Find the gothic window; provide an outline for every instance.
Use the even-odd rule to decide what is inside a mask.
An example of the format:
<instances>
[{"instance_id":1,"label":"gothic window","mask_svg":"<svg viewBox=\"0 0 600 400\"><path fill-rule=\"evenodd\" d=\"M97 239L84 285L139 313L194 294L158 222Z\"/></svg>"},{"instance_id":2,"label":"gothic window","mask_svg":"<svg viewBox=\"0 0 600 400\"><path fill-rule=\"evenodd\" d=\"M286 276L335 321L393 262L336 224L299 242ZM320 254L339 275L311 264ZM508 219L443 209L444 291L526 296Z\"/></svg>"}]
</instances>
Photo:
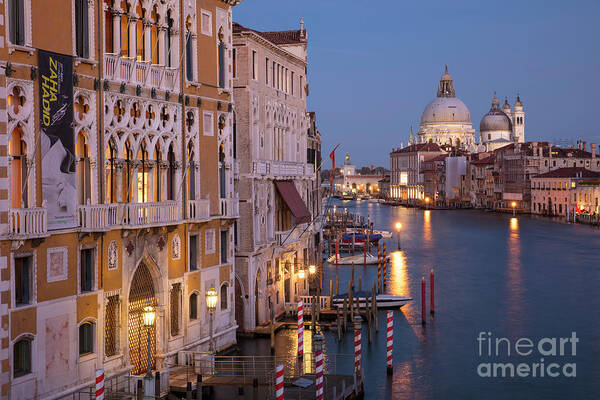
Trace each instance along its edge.
<instances>
[{"instance_id":1,"label":"gothic window","mask_svg":"<svg viewBox=\"0 0 600 400\"><path fill-rule=\"evenodd\" d=\"M116 156L117 152L115 144L113 139L110 139L105 154L106 161L107 161L105 174L106 174L105 182L106 186L106 198L107 202L112 203L117 202L117 187L116 164Z\"/></svg>"},{"instance_id":2,"label":"gothic window","mask_svg":"<svg viewBox=\"0 0 600 400\"><path fill-rule=\"evenodd\" d=\"M188 175L188 196L189 200L195 200L196 184L196 169L195 158L193 150L193 144L191 141L188 147L188 158L189 162Z\"/></svg>"},{"instance_id":3,"label":"gothic window","mask_svg":"<svg viewBox=\"0 0 600 400\"><path fill-rule=\"evenodd\" d=\"M77 138L76 152L77 162L78 195L79 204L84 205L91 199L91 170L89 154L89 147L86 134L83 130L78 133Z\"/></svg>"},{"instance_id":4,"label":"gothic window","mask_svg":"<svg viewBox=\"0 0 600 400\"><path fill-rule=\"evenodd\" d=\"M122 202L130 202L132 197L132 169L134 160L133 157L133 152L129 140L126 140L125 147L123 156L124 162L123 171L122 175L123 183L122 187L123 193Z\"/></svg>"},{"instance_id":5,"label":"gothic window","mask_svg":"<svg viewBox=\"0 0 600 400\"><path fill-rule=\"evenodd\" d=\"M224 283L221 287L220 292L220 309L225 311L228 307L228 283Z\"/></svg>"},{"instance_id":6,"label":"gothic window","mask_svg":"<svg viewBox=\"0 0 600 400\"><path fill-rule=\"evenodd\" d=\"M144 32L144 20L146 16L145 11L142 7L141 2L137 1L136 13L139 17L135 23L136 47L136 57L137 61L146 61L146 45L147 47L146 38Z\"/></svg>"},{"instance_id":7,"label":"gothic window","mask_svg":"<svg viewBox=\"0 0 600 400\"><path fill-rule=\"evenodd\" d=\"M115 38L113 20L113 12L112 8L113 4L113 0L104 0L106 7L104 18L104 25L105 33L104 37L105 45L105 53L114 53L114 42Z\"/></svg>"},{"instance_id":8,"label":"gothic window","mask_svg":"<svg viewBox=\"0 0 600 400\"><path fill-rule=\"evenodd\" d=\"M175 200L175 165L176 159L175 161L175 156L172 145L169 146L168 155L167 187L168 195L168 200Z\"/></svg>"},{"instance_id":9,"label":"gothic window","mask_svg":"<svg viewBox=\"0 0 600 400\"><path fill-rule=\"evenodd\" d=\"M226 198L226 176L225 157L225 153L224 146L222 143L219 147L219 188L220 198Z\"/></svg>"},{"instance_id":10,"label":"gothic window","mask_svg":"<svg viewBox=\"0 0 600 400\"><path fill-rule=\"evenodd\" d=\"M90 322L86 322L81 324L79 328L79 354L80 356L89 354L94 352L94 324Z\"/></svg>"},{"instance_id":11,"label":"gothic window","mask_svg":"<svg viewBox=\"0 0 600 400\"><path fill-rule=\"evenodd\" d=\"M225 88L226 68L226 62L225 58L226 52L226 46L224 42L224 36L222 28L219 31L218 53L219 79L219 88Z\"/></svg>"},{"instance_id":12,"label":"gothic window","mask_svg":"<svg viewBox=\"0 0 600 400\"><path fill-rule=\"evenodd\" d=\"M26 158L26 145L23 139L23 133L20 127L17 127L13 130L9 144L10 165L11 173L11 208L20 208L28 206L28 199L27 176L28 174Z\"/></svg>"},{"instance_id":13,"label":"gothic window","mask_svg":"<svg viewBox=\"0 0 600 400\"><path fill-rule=\"evenodd\" d=\"M121 48L121 55L124 57L133 57L133 53L132 55L129 48L130 38L130 28L129 17L130 7L127 1L121 0L121 8L124 12L121 14L120 23L120 30L119 37L116 39L119 41Z\"/></svg>"},{"instance_id":14,"label":"gothic window","mask_svg":"<svg viewBox=\"0 0 600 400\"><path fill-rule=\"evenodd\" d=\"M142 143L138 152L138 160L137 185L137 201L140 203L148 201L148 186L147 153L146 148L144 143Z\"/></svg>"},{"instance_id":15,"label":"gothic window","mask_svg":"<svg viewBox=\"0 0 600 400\"><path fill-rule=\"evenodd\" d=\"M198 296L195 292L190 295L189 302L189 319L192 320L196 320L198 317Z\"/></svg>"},{"instance_id":16,"label":"gothic window","mask_svg":"<svg viewBox=\"0 0 600 400\"><path fill-rule=\"evenodd\" d=\"M172 67L171 56L172 46L173 24L173 20L171 17L171 9L167 13L167 27L166 32L165 55L165 61L166 59L165 65L168 67Z\"/></svg>"},{"instance_id":17,"label":"gothic window","mask_svg":"<svg viewBox=\"0 0 600 400\"><path fill-rule=\"evenodd\" d=\"M151 26L150 25L151 53L151 60L152 64L159 64L159 55L161 51L160 42L158 36L159 32L158 23L159 19L158 10L158 6L154 5L150 16L150 20Z\"/></svg>"},{"instance_id":18,"label":"gothic window","mask_svg":"<svg viewBox=\"0 0 600 400\"><path fill-rule=\"evenodd\" d=\"M162 155L160 146L157 142L154 153L155 153L154 162L154 172L153 176L154 192L154 201L159 203L162 199L162 179L161 172L160 163L162 159Z\"/></svg>"},{"instance_id":19,"label":"gothic window","mask_svg":"<svg viewBox=\"0 0 600 400\"><path fill-rule=\"evenodd\" d=\"M25 37L24 8L24 4L25 0L9 0L9 8L8 6L9 16L10 30L9 34L10 42L16 45L25 45Z\"/></svg>"},{"instance_id":20,"label":"gothic window","mask_svg":"<svg viewBox=\"0 0 600 400\"><path fill-rule=\"evenodd\" d=\"M87 0L75 0L75 15L76 37L76 54L78 57L87 58L89 57L89 24Z\"/></svg>"}]
</instances>

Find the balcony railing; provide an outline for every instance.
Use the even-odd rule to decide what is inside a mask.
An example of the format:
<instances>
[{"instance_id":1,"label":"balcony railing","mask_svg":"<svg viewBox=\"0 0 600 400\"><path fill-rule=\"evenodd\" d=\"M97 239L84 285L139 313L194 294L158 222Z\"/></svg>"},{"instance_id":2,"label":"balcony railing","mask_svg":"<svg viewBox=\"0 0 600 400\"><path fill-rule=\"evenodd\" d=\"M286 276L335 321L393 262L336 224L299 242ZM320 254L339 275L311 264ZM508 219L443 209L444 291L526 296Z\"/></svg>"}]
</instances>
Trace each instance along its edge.
<instances>
[{"instance_id":1,"label":"balcony railing","mask_svg":"<svg viewBox=\"0 0 600 400\"><path fill-rule=\"evenodd\" d=\"M210 215L210 203L208 199L202 199L198 200L189 200L187 208L188 213L187 216L188 220L195 221L204 221L209 219Z\"/></svg>"},{"instance_id":2,"label":"balcony railing","mask_svg":"<svg viewBox=\"0 0 600 400\"><path fill-rule=\"evenodd\" d=\"M220 198L220 206L221 216L228 218L239 218L239 198Z\"/></svg>"},{"instance_id":3,"label":"balcony railing","mask_svg":"<svg viewBox=\"0 0 600 400\"><path fill-rule=\"evenodd\" d=\"M122 220L123 226L131 228L168 225L181 222L180 211L180 207L178 201L166 201L164 202L140 203L128 203L124 205Z\"/></svg>"},{"instance_id":4,"label":"balcony railing","mask_svg":"<svg viewBox=\"0 0 600 400\"><path fill-rule=\"evenodd\" d=\"M257 161L253 163L252 173L260 175L269 175L277 177L308 177L314 175L314 164L306 164L299 162L277 161Z\"/></svg>"},{"instance_id":5,"label":"balcony railing","mask_svg":"<svg viewBox=\"0 0 600 400\"><path fill-rule=\"evenodd\" d=\"M47 236L47 215L45 207L40 207L38 208L34 208L8 209L8 215L9 235L19 237L27 237L29 238Z\"/></svg>"},{"instance_id":6,"label":"balcony railing","mask_svg":"<svg viewBox=\"0 0 600 400\"><path fill-rule=\"evenodd\" d=\"M119 204L99 204L95 205L82 205L78 207L78 225L82 232L96 232L109 230L121 224L122 218L122 209Z\"/></svg>"},{"instance_id":7,"label":"balcony railing","mask_svg":"<svg viewBox=\"0 0 600 400\"><path fill-rule=\"evenodd\" d=\"M113 54L105 54L104 59L104 71L107 78L114 81L151 87L168 90L173 90L178 84L178 78L177 69L160 65L154 65L147 62L143 62Z\"/></svg>"}]
</instances>

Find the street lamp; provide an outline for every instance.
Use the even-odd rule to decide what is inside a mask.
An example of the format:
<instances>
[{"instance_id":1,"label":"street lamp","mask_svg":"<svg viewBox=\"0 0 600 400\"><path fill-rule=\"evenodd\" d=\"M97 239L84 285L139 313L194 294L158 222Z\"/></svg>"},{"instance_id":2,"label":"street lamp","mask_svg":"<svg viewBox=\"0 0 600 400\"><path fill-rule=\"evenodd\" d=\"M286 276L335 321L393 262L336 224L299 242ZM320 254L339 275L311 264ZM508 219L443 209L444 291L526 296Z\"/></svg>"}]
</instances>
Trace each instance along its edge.
<instances>
[{"instance_id":1,"label":"street lamp","mask_svg":"<svg viewBox=\"0 0 600 400\"><path fill-rule=\"evenodd\" d=\"M206 304L210 314L209 326L210 336L209 350L211 353L214 352L213 333L213 323L214 311L215 311L218 298L218 294L214 287L211 287L206 293Z\"/></svg>"},{"instance_id":2,"label":"street lamp","mask_svg":"<svg viewBox=\"0 0 600 400\"><path fill-rule=\"evenodd\" d=\"M513 210L513 218L516 214L516 208L517 204L516 201L512 201L511 206Z\"/></svg>"},{"instance_id":3,"label":"street lamp","mask_svg":"<svg viewBox=\"0 0 600 400\"><path fill-rule=\"evenodd\" d=\"M400 229L401 231L402 225L400 222L397 222L395 225L397 232L397 242L398 250L402 249L401 248Z\"/></svg>"},{"instance_id":4,"label":"street lamp","mask_svg":"<svg viewBox=\"0 0 600 400\"><path fill-rule=\"evenodd\" d=\"M305 277L305 271L302 269L301 268L298 272L298 278L300 279L304 279Z\"/></svg>"},{"instance_id":5,"label":"street lamp","mask_svg":"<svg viewBox=\"0 0 600 400\"><path fill-rule=\"evenodd\" d=\"M425 197L426 206L427 210L429 205L430 199L429 197Z\"/></svg>"},{"instance_id":6,"label":"street lamp","mask_svg":"<svg viewBox=\"0 0 600 400\"><path fill-rule=\"evenodd\" d=\"M307 268L309 269L309 273L310 275L314 275L316 271L316 267L315 265L311 265Z\"/></svg>"},{"instance_id":7,"label":"street lamp","mask_svg":"<svg viewBox=\"0 0 600 400\"><path fill-rule=\"evenodd\" d=\"M151 328L154 326L156 313L154 308L148 300L148 305L143 308L143 314L142 312L144 326L146 327L147 331L147 368L146 379L152 379L151 364Z\"/></svg>"},{"instance_id":8,"label":"street lamp","mask_svg":"<svg viewBox=\"0 0 600 400\"><path fill-rule=\"evenodd\" d=\"M310 286L314 279L314 276L316 272L316 267L314 264L310 264L308 268L309 276L308 289L308 293L310 296Z\"/></svg>"}]
</instances>

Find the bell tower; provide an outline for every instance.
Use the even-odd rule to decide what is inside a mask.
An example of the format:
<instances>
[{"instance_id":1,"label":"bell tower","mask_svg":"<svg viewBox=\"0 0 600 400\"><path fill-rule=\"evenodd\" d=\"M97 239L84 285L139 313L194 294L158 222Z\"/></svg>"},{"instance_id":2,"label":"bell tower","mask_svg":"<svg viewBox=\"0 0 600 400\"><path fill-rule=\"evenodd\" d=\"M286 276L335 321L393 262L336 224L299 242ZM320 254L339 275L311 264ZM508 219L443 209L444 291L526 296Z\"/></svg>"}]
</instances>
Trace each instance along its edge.
<instances>
[{"instance_id":1,"label":"bell tower","mask_svg":"<svg viewBox=\"0 0 600 400\"><path fill-rule=\"evenodd\" d=\"M450 98L456 97L454 88L453 87L453 82L452 78L448 72L447 65L445 67L444 73L441 78L438 90L437 97L452 97Z\"/></svg>"},{"instance_id":2,"label":"bell tower","mask_svg":"<svg viewBox=\"0 0 600 400\"><path fill-rule=\"evenodd\" d=\"M519 95L518 94L516 100L514 104L514 112L512 113L513 127L513 133L515 142L521 143L525 141L524 132L524 122L525 112Z\"/></svg>"}]
</instances>

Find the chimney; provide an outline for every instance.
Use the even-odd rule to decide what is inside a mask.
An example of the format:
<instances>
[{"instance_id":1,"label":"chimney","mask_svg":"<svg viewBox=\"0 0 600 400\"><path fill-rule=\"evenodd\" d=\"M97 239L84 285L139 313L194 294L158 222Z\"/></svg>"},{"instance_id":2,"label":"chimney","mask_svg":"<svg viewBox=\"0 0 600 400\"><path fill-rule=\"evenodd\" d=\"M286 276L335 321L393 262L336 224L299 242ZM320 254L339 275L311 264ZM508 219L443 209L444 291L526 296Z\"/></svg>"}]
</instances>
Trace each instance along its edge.
<instances>
[{"instance_id":1,"label":"chimney","mask_svg":"<svg viewBox=\"0 0 600 400\"><path fill-rule=\"evenodd\" d=\"M549 142L548 147L549 156L547 157L552 158L552 143Z\"/></svg>"},{"instance_id":2,"label":"chimney","mask_svg":"<svg viewBox=\"0 0 600 400\"><path fill-rule=\"evenodd\" d=\"M592 143L590 144L591 148L592 158L595 158L596 156L596 143Z\"/></svg>"}]
</instances>

